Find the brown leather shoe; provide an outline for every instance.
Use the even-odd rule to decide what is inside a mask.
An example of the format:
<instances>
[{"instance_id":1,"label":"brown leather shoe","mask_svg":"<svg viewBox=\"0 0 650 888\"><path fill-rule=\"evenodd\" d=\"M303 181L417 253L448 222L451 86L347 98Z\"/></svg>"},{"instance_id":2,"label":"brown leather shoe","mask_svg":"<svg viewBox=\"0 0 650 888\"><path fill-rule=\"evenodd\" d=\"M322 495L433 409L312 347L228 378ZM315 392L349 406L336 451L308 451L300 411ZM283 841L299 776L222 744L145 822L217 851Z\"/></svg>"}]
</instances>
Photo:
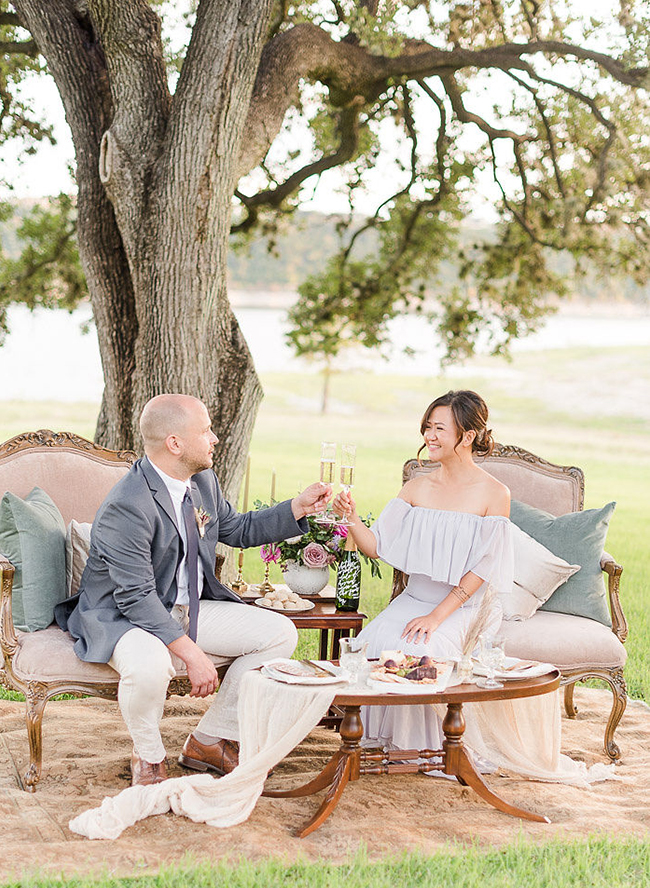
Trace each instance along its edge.
<instances>
[{"instance_id":1,"label":"brown leather shoe","mask_svg":"<svg viewBox=\"0 0 650 888\"><path fill-rule=\"evenodd\" d=\"M164 759L161 763L150 763L140 758L133 749L131 761L132 785L152 785L162 782L167 779L166 767Z\"/></svg>"},{"instance_id":2,"label":"brown leather shoe","mask_svg":"<svg viewBox=\"0 0 650 888\"><path fill-rule=\"evenodd\" d=\"M178 760L182 766L202 772L211 771L223 776L232 771L239 764L238 747L233 741L221 739L210 745L201 744L191 733L186 740Z\"/></svg>"}]
</instances>

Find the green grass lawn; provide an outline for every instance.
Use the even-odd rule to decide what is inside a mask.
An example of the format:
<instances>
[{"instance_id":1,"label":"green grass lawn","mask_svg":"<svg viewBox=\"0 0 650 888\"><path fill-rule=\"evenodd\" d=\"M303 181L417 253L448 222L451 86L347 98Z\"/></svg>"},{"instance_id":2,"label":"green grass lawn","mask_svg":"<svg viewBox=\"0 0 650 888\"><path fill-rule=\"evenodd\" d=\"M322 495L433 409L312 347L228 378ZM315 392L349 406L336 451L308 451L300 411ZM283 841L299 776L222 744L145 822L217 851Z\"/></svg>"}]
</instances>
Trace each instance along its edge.
<instances>
[{"instance_id":1,"label":"green grass lawn","mask_svg":"<svg viewBox=\"0 0 650 888\"><path fill-rule=\"evenodd\" d=\"M326 860L312 862L279 860L226 862L163 868L158 873L123 878L107 875L100 879L80 878L64 880L59 877L29 877L4 883L8 888L58 888L63 885L73 888L303 888L463 888L609 888L642 888L647 885L650 868L650 843L638 840L591 839L562 843L555 841L542 846L515 843L507 848L487 851L476 846L453 846L448 850L429 855L410 853L380 861L370 861L362 851L343 864L333 864Z\"/></svg>"}]
</instances>

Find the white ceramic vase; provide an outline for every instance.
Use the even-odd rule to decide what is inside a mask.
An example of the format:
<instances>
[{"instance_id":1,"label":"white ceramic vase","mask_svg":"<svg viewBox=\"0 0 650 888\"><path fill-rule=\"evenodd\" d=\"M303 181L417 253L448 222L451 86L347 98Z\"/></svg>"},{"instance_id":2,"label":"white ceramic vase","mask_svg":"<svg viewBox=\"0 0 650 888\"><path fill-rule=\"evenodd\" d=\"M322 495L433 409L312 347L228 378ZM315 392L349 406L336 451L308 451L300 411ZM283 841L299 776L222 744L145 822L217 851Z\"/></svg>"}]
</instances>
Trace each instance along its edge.
<instances>
[{"instance_id":1,"label":"white ceramic vase","mask_svg":"<svg viewBox=\"0 0 650 888\"><path fill-rule=\"evenodd\" d=\"M329 566L313 568L294 562L288 562L284 571L284 580L287 586L295 593L302 596L317 595L327 585L329 578Z\"/></svg>"}]
</instances>

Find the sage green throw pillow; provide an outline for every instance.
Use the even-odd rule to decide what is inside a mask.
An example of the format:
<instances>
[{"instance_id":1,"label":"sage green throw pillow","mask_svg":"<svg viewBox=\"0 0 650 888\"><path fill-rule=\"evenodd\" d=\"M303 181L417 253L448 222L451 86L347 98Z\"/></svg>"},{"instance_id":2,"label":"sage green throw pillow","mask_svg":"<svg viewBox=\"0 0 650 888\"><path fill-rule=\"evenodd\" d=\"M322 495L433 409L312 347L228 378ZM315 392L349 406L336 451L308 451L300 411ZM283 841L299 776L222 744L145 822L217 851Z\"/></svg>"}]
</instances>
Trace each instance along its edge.
<instances>
[{"instance_id":1,"label":"sage green throw pillow","mask_svg":"<svg viewBox=\"0 0 650 888\"><path fill-rule=\"evenodd\" d=\"M56 604L66 598L65 525L59 509L45 491L36 487L23 499L9 492L5 493L0 503L0 550L9 560L15 568L12 596L12 610L14 625L24 631L33 631L45 628L53 622L53 611Z\"/></svg>"},{"instance_id":2,"label":"sage green throw pillow","mask_svg":"<svg viewBox=\"0 0 650 888\"><path fill-rule=\"evenodd\" d=\"M513 499L510 517L511 521L557 556L574 565L580 565L580 570L564 582L539 609L590 618L611 627L611 620L607 599L607 595L600 564L610 519L616 504L612 502L599 509L593 509L556 516Z\"/></svg>"}]
</instances>

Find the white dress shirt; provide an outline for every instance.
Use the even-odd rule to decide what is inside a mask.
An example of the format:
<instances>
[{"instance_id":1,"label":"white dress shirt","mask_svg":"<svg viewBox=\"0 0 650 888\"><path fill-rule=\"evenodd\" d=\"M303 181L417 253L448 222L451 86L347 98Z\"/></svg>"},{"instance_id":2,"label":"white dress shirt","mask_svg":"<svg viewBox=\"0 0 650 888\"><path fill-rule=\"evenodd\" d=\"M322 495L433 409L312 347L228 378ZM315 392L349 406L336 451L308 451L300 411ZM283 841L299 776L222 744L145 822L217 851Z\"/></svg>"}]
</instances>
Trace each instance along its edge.
<instances>
[{"instance_id":1,"label":"white dress shirt","mask_svg":"<svg viewBox=\"0 0 650 888\"><path fill-rule=\"evenodd\" d=\"M151 464L163 481L169 493L174 509L177 524L184 546L185 554L178 568L177 575L177 592L176 605L189 606L189 588L187 568L187 542L185 525L181 509L181 505L186 493L191 492L190 483L173 478L164 472L149 458ZM203 571L200 557L198 557L198 564L197 581L199 598L201 596L203 585Z\"/></svg>"}]
</instances>

